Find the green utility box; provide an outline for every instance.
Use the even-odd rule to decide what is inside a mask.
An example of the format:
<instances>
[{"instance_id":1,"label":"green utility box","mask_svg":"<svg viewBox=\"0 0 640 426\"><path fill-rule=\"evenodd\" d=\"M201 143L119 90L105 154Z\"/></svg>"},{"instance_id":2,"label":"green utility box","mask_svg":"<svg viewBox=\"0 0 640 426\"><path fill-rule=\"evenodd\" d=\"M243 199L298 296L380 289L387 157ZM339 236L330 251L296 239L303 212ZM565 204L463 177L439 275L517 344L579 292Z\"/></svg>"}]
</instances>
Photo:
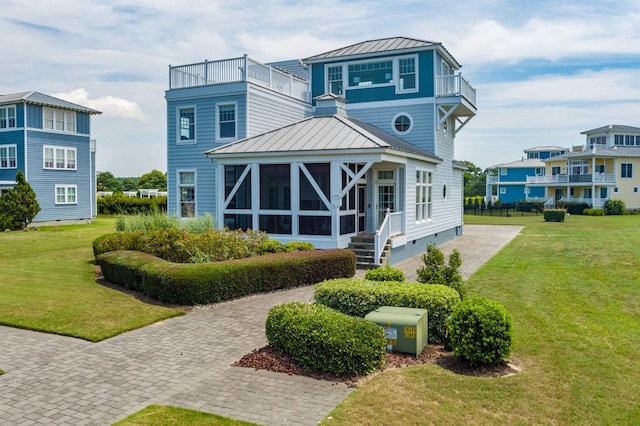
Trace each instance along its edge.
<instances>
[{"instance_id":1,"label":"green utility box","mask_svg":"<svg viewBox=\"0 0 640 426\"><path fill-rule=\"evenodd\" d=\"M427 310L422 309L399 307L383 306L365 316L366 319L375 323L383 327L387 341L387 350L411 354L417 357L428 343L428 317Z\"/></svg>"}]
</instances>

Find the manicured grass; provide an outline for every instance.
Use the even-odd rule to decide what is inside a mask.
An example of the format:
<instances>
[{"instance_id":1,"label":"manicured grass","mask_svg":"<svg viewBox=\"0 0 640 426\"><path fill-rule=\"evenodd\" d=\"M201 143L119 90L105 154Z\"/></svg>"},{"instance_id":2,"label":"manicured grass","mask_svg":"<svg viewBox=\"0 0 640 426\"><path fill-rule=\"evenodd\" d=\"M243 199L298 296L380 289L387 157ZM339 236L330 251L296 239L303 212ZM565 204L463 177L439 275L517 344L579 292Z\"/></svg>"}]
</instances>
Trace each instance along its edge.
<instances>
[{"instance_id":1,"label":"manicured grass","mask_svg":"<svg viewBox=\"0 0 640 426\"><path fill-rule=\"evenodd\" d=\"M640 277L638 266L640 255L640 216L607 216L603 217L571 216L561 223L546 223L542 217L520 217L516 215L510 218L470 216L465 218L466 223L524 224L525 228L519 236L467 281L470 292L502 302L513 316L516 341L512 358L524 369L519 375L503 378L479 378L457 375L436 365L414 367L380 374L355 391L324 420L323 424L347 425L362 424L555 424L563 425L589 424L637 424L640 417Z\"/></svg>"},{"instance_id":2,"label":"manicured grass","mask_svg":"<svg viewBox=\"0 0 640 426\"><path fill-rule=\"evenodd\" d=\"M255 426L255 424L231 419L215 415L186 409L165 406L151 405L144 409L114 424L113 426L164 426L182 425L237 426Z\"/></svg>"},{"instance_id":3,"label":"manicured grass","mask_svg":"<svg viewBox=\"0 0 640 426\"><path fill-rule=\"evenodd\" d=\"M53 227L44 227L36 231L21 231L0 233L0 324L4 325L73 336L92 341L97 341L171 317L184 313L180 310L144 303L129 295L95 283L95 269L91 243L97 236L114 231L114 219L100 219L94 224Z\"/></svg>"}]
</instances>

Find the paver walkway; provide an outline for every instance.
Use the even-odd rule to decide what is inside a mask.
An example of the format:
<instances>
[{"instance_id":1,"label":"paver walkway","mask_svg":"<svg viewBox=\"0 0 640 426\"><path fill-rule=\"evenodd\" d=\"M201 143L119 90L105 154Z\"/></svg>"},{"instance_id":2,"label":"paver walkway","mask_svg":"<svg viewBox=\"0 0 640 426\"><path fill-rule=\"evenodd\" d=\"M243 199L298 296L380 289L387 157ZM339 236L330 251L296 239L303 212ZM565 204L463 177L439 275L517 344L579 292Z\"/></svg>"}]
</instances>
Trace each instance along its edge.
<instances>
[{"instance_id":1,"label":"paver walkway","mask_svg":"<svg viewBox=\"0 0 640 426\"><path fill-rule=\"evenodd\" d=\"M350 393L351 389L344 385L302 377L235 367L230 365L252 350L265 345L264 322L270 307L286 302L311 300L314 289L309 287L254 296L209 306L180 317L167 320L96 343L60 336L0 326L0 365L7 373L0 377L0 425L17 425L65 424L72 425L109 425L151 404L171 405L199 410L263 424L282 425L315 425ZM519 232L520 227L483 227L474 225L465 227L465 235L441 246L443 252L458 247L462 253L464 274L470 274ZM400 264L409 273L420 261L413 259Z\"/></svg>"}]
</instances>

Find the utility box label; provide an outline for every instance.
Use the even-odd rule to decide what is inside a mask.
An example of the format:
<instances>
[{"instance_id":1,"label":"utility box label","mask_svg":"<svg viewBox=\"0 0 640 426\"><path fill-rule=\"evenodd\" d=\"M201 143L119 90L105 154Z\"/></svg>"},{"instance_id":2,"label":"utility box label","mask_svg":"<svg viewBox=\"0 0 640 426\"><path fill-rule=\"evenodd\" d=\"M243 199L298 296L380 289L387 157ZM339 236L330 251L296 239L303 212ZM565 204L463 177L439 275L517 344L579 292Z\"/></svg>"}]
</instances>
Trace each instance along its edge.
<instances>
[{"instance_id":1,"label":"utility box label","mask_svg":"<svg viewBox=\"0 0 640 426\"><path fill-rule=\"evenodd\" d=\"M416 327L404 327L404 337L408 339L416 339L417 335L417 332Z\"/></svg>"},{"instance_id":2,"label":"utility box label","mask_svg":"<svg viewBox=\"0 0 640 426\"><path fill-rule=\"evenodd\" d=\"M397 340L397 328L387 327L383 327L384 331L385 337L387 340Z\"/></svg>"}]
</instances>

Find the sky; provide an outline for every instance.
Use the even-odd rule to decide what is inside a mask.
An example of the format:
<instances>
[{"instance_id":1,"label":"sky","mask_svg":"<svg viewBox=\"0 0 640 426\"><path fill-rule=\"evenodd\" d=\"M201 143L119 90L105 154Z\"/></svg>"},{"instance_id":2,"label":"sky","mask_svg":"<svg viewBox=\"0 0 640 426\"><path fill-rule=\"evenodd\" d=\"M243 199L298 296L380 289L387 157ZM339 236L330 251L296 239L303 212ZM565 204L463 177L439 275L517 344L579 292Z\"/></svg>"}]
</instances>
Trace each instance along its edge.
<instances>
[{"instance_id":1,"label":"sky","mask_svg":"<svg viewBox=\"0 0 640 426\"><path fill-rule=\"evenodd\" d=\"M398 36L441 42L462 65L461 74L476 88L478 114L456 135L455 156L483 168L520 159L524 149L542 145L569 147L586 143L580 132L614 123L640 127L640 0L460 0L453 2L426 0L233 0L125 0L31 0L0 0L0 27L4 36L0 48L0 94L35 90L104 112L92 118L92 138L97 139L97 171L109 171L116 176L139 176L154 169L166 171L166 106L164 95L168 87L168 66L247 55L261 62L303 58L363 41Z\"/></svg>"}]
</instances>

